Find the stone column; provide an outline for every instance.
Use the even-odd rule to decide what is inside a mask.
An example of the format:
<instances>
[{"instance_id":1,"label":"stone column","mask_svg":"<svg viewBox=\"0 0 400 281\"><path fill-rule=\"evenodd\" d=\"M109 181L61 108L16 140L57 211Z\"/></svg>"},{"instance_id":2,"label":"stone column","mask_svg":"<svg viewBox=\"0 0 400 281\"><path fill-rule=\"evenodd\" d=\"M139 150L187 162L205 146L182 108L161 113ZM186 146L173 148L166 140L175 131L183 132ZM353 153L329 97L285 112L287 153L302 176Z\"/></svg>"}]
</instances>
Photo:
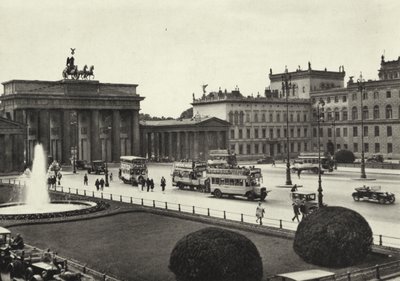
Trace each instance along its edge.
<instances>
[{"instance_id":1,"label":"stone column","mask_svg":"<svg viewBox=\"0 0 400 281\"><path fill-rule=\"evenodd\" d=\"M38 141L42 144L43 148L49 156L50 148L50 124L49 111L47 110L40 110L39 115L39 128L38 126L39 131L38 136L39 136Z\"/></svg>"},{"instance_id":2,"label":"stone column","mask_svg":"<svg viewBox=\"0 0 400 281\"><path fill-rule=\"evenodd\" d=\"M112 161L115 162L119 162L119 161L121 154L121 150L120 127L121 122L120 115L120 111L118 110L113 110L112 123L112 150L111 149L112 157Z\"/></svg>"},{"instance_id":3,"label":"stone column","mask_svg":"<svg viewBox=\"0 0 400 281\"><path fill-rule=\"evenodd\" d=\"M197 131L193 132L193 159L199 159L199 133L200 132Z\"/></svg>"},{"instance_id":4,"label":"stone column","mask_svg":"<svg viewBox=\"0 0 400 281\"><path fill-rule=\"evenodd\" d=\"M62 113L62 123L63 125L61 129L62 149L62 153L61 162L65 164L70 164L71 152L71 120L70 115L71 111L69 110L64 110Z\"/></svg>"},{"instance_id":5,"label":"stone column","mask_svg":"<svg viewBox=\"0 0 400 281\"><path fill-rule=\"evenodd\" d=\"M189 134L191 132L185 132L185 137L184 152L185 158L188 159L190 158L190 151Z\"/></svg>"},{"instance_id":6,"label":"stone column","mask_svg":"<svg viewBox=\"0 0 400 281\"><path fill-rule=\"evenodd\" d=\"M148 133L144 130L142 130L142 134L141 151L141 156L145 158L148 153L148 148L149 144L148 137Z\"/></svg>"},{"instance_id":7,"label":"stone column","mask_svg":"<svg viewBox=\"0 0 400 281\"><path fill-rule=\"evenodd\" d=\"M12 136L9 135L11 134L6 133L4 136L4 146L5 144L4 151L4 158L3 163L6 163L5 168L5 172L11 172L13 169L13 159L12 154L13 150L12 143L14 143L10 140L12 140Z\"/></svg>"},{"instance_id":8,"label":"stone column","mask_svg":"<svg viewBox=\"0 0 400 281\"><path fill-rule=\"evenodd\" d=\"M159 135L159 140L160 154L160 158L166 157L165 156L165 138L164 134L165 134L164 132L160 132Z\"/></svg>"},{"instance_id":9,"label":"stone column","mask_svg":"<svg viewBox=\"0 0 400 281\"><path fill-rule=\"evenodd\" d=\"M92 110L91 114L90 129L90 140L91 152L90 159L93 160L99 160L103 157L101 152L102 146L100 138L99 129L99 110Z\"/></svg>"},{"instance_id":10,"label":"stone column","mask_svg":"<svg viewBox=\"0 0 400 281\"><path fill-rule=\"evenodd\" d=\"M140 140L139 121L139 115L138 110L133 110L132 113L132 135L133 133L132 140L132 149L133 155L139 155L140 153Z\"/></svg>"},{"instance_id":11,"label":"stone column","mask_svg":"<svg viewBox=\"0 0 400 281\"><path fill-rule=\"evenodd\" d=\"M177 131L176 134L176 160L181 160L182 156L181 158L181 144L180 131Z\"/></svg>"}]
</instances>

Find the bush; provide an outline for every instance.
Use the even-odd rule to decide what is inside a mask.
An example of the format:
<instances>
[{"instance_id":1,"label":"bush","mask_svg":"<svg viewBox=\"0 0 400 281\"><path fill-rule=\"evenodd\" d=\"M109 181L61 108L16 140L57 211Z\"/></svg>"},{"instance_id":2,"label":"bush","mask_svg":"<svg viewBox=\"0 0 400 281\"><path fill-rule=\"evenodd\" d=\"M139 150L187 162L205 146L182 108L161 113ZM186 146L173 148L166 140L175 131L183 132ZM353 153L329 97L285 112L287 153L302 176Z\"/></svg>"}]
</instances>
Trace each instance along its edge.
<instances>
[{"instance_id":1,"label":"bush","mask_svg":"<svg viewBox=\"0 0 400 281\"><path fill-rule=\"evenodd\" d=\"M339 150L339 151L335 153L335 158L337 163L352 163L355 161L355 157L352 151L346 150Z\"/></svg>"},{"instance_id":2,"label":"bush","mask_svg":"<svg viewBox=\"0 0 400 281\"><path fill-rule=\"evenodd\" d=\"M299 225L295 237L293 247L295 251L304 261L317 265L331 267L344 267L356 264L362 261L371 250L373 239L371 228L366 220L361 215L354 211L343 207L324 207L307 216Z\"/></svg>"},{"instance_id":3,"label":"bush","mask_svg":"<svg viewBox=\"0 0 400 281\"><path fill-rule=\"evenodd\" d=\"M169 268L176 275L176 281L260 281L263 273L261 258L257 249L253 243L246 237L238 233L223 229L212 227L208 227L187 235L177 242L171 254L170 259Z\"/></svg>"}]
</instances>

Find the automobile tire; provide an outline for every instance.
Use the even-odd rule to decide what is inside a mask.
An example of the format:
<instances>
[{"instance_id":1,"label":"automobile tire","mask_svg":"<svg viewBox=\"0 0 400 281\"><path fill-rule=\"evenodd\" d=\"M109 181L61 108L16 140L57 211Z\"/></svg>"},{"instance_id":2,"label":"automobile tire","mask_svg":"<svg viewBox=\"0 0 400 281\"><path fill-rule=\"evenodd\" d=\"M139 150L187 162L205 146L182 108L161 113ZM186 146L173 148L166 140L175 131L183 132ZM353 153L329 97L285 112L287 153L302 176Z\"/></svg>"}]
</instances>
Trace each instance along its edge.
<instances>
[{"instance_id":1,"label":"automobile tire","mask_svg":"<svg viewBox=\"0 0 400 281\"><path fill-rule=\"evenodd\" d=\"M222 197L222 192L218 189L217 189L213 191L215 192L214 193L215 197L220 198Z\"/></svg>"},{"instance_id":2,"label":"automobile tire","mask_svg":"<svg viewBox=\"0 0 400 281\"><path fill-rule=\"evenodd\" d=\"M250 200L254 200L255 196L254 196L253 192L249 192L247 195L247 199Z\"/></svg>"},{"instance_id":3,"label":"automobile tire","mask_svg":"<svg viewBox=\"0 0 400 281\"><path fill-rule=\"evenodd\" d=\"M386 199L382 197L380 198L379 199L379 203L381 204L385 204L386 203Z\"/></svg>"},{"instance_id":4,"label":"automobile tire","mask_svg":"<svg viewBox=\"0 0 400 281\"><path fill-rule=\"evenodd\" d=\"M395 202L395 197L393 194L391 197L390 195L388 202L391 204Z\"/></svg>"},{"instance_id":5,"label":"automobile tire","mask_svg":"<svg viewBox=\"0 0 400 281\"><path fill-rule=\"evenodd\" d=\"M374 200L377 200L378 199L376 194L372 194L371 198Z\"/></svg>"},{"instance_id":6,"label":"automobile tire","mask_svg":"<svg viewBox=\"0 0 400 281\"><path fill-rule=\"evenodd\" d=\"M318 174L318 168L313 168L312 171L313 173Z\"/></svg>"},{"instance_id":7,"label":"automobile tire","mask_svg":"<svg viewBox=\"0 0 400 281\"><path fill-rule=\"evenodd\" d=\"M360 198L358 196L354 195L353 198L354 201L360 201Z\"/></svg>"},{"instance_id":8,"label":"automobile tire","mask_svg":"<svg viewBox=\"0 0 400 281\"><path fill-rule=\"evenodd\" d=\"M178 183L178 188L182 190L184 189L184 185L182 183Z\"/></svg>"}]
</instances>

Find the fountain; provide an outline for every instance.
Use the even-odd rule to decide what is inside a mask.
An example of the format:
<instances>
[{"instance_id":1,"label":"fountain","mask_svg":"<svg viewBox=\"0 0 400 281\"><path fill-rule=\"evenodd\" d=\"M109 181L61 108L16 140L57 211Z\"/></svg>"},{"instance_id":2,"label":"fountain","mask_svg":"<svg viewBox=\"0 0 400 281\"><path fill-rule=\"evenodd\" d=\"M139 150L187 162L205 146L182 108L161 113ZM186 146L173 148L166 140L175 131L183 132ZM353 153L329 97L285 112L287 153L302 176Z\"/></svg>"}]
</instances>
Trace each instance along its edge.
<instances>
[{"instance_id":1,"label":"fountain","mask_svg":"<svg viewBox=\"0 0 400 281\"><path fill-rule=\"evenodd\" d=\"M87 213L99 210L105 208L107 204L88 201L74 200L51 200L47 186L48 173L46 171L46 157L42 145L36 144L34 151L34 158L32 167L32 171L26 181L26 189L24 193L25 195L22 202L15 202L0 204L0 218L7 219L22 219L26 218L30 219L45 218L76 215L83 213Z\"/></svg>"}]
</instances>

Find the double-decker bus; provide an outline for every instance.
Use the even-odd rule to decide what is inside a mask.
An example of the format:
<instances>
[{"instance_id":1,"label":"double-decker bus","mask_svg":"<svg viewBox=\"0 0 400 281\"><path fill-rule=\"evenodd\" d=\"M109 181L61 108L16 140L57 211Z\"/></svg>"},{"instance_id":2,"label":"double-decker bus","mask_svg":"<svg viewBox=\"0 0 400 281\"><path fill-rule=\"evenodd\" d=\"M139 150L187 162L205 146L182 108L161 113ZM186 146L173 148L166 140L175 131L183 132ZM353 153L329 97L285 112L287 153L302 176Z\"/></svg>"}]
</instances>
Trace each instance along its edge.
<instances>
[{"instance_id":1,"label":"double-decker bus","mask_svg":"<svg viewBox=\"0 0 400 281\"><path fill-rule=\"evenodd\" d=\"M183 189L188 186L191 190L195 190L203 192L209 192L209 181L206 175L207 164L204 162L190 161L186 162L180 161L182 162L174 162L173 168L171 176L172 176L172 185L181 188L179 189Z\"/></svg>"},{"instance_id":2,"label":"double-decker bus","mask_svg":"<svg viewBox=\"0 0 400 281\"><path fill-rule=\"evenodd\" d=\"M310 171L314 173L318 173L319 171L319 158L318 153L301 153L298 157L298 158L294 160L293 166L291 170L294 172ZM321 164L321 173L324 173L326 171L332 172L334 167L334 162L331 156L325 154L321 154L320 158Z\"/></svg>"},{"instance_id":3,"label":"double-decker bus","mask_svg":"<svg viewBox=\"0 0 400 281\"><path fill-rule=\"evenodd\" d=\"M138 185L139 181L142 179L146 180L148 176L148 171L146 163L146 158L135 156L121 156L120 159L120 163L119 176L121 180L125 183L129 183L133 185Z\"/></svg>"},{"instance_id":4,"label":"double-decker bus","mask_svg":"<svg viewBox=\"0 0 400 281\"><path fill-rule=\"evenodd\" d=\"M231 153L230 150L224 149L219 149L217 150L210 150L209 153L209 158L207 162L208 167L215 168L220 168L235 167L237 164L236 156L235 153Z\"/></svg>"},{"instance_id":5,"label":"double-decker bus","mask_svg":"<svg viewBox=\"0 0 400 281\"><path fill-rule=\"evenodd\" d=\"M225 195L231 196L243 196L251 200L257 199L264 200L268 193L266 187L261 187L262 179L261 168L247 167L236 167L234 168L207 168L207 176L210 180L210 191L215 197L220 198Z\"/></svg>"}]
</instances>

